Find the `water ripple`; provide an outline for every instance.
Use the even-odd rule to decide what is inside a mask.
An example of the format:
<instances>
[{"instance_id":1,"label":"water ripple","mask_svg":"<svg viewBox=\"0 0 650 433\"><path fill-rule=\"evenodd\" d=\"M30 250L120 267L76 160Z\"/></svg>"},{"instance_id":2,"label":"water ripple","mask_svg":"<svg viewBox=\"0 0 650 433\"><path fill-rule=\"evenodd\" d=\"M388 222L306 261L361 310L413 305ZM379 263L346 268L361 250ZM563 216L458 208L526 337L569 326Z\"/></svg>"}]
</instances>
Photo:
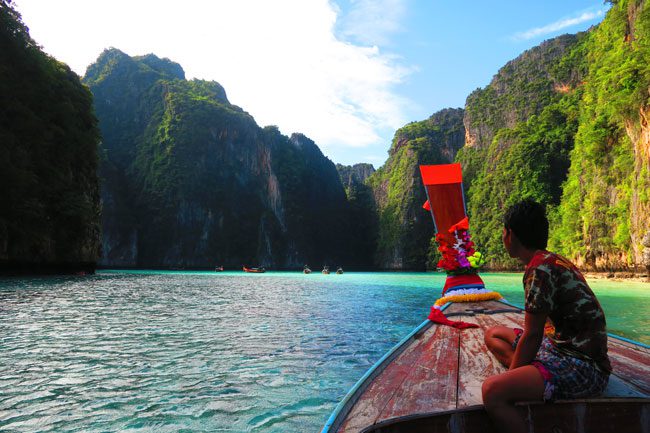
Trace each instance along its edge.
<instances>
[{"instance_id":1,"label":"water ripple","mask_svg":"<svg viewBox=\"0 0 650 433\"><path fill-rule=\"evenodd\" d=\"M317 432L348 389L383 353L424 318L442 283L442 277L429 274L346 274L339 276L288 274L243 275L239 273L164 273L104 272L95 276L0 280L0 430L15 432L95 432L118 431L147 432ZM645 322L633 322L630 328L641 327ZM520 275L510 278L519 287Z\"/></svg>"}]
</instances>

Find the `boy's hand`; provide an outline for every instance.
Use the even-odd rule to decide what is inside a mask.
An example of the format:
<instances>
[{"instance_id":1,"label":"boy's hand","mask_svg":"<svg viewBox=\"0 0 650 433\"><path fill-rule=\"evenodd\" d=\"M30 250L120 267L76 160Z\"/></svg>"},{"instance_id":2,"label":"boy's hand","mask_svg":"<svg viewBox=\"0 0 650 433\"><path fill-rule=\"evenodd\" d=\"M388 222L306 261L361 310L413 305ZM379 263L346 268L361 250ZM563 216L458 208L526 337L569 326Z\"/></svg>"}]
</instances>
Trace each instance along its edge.
<instances>
[{"instance_id":1,"label":"boy's hand","mask_svg":"<svg viewBox=\"0 0 650 433\"><path fill-rule=\"evenodd\" d=\"M547 313L533 313L525 312L524 330L518 343L510 366L510 370L526 365L530 364L533 360L541 344L544 334L544 327L546 323Z\"/></svg>"}]
</instances>

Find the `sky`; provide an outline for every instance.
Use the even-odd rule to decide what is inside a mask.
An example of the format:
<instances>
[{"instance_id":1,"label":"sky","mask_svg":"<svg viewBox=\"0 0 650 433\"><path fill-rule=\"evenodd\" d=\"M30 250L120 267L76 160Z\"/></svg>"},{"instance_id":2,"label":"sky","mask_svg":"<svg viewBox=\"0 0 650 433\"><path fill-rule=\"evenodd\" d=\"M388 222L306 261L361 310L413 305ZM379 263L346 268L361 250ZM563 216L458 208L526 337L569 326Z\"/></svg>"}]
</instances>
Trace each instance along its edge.
<instances>
[{"instance_id":1,"label":"sky","mask_svg":"<svg viewBox=\"0 0 650 433\"><path fill-rule=\"evenodd\" d=\"M377 168L385 162L395 131L409 122L423 120L445 107L464 107L466 97L476 88L485 87L502 66L528 49L558 35L586 30L603 19L609 6L601 0L488 1L482 0L207 0L13 0L33 38L47 53L69 65L80 77L105 48L115 47L132 56L152 53L181 64L188 79L216 80L225 88L229 101L251 114L260 126L276 125L285 136L299 131L312 139L333 162L349 165L366 161Z\"/></svg>"}]
</instances>

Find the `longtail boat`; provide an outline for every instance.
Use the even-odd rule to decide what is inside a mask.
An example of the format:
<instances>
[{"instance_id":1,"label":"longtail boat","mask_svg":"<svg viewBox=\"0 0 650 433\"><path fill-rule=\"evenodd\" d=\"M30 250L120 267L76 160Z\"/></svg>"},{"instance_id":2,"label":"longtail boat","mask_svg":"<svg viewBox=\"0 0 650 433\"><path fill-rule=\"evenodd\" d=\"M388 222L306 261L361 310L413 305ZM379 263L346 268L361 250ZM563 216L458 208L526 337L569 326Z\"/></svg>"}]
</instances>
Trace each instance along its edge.
<instances>
[{"instance_id":1,"label":"longtail boat","mask_svg":"<svg viewBox=\"0 0 650 433\"><path fill-rule=\"evenodd\" d=\"M484 344L484 329L498 325L523 328L524 314L522 309L500 298L497 292L486 289L477 273L466 267L467 273L449 272L443 290L443 295L435 304L428 318L388 352L359 380L337 406L323 428L322 433L472 433L477 432L496 433L482 405L481 387L485 378L506 371ZM517 406L528 425L528 432L568 433L573 432L650 432L650 347L609 333L608 352L613 371L605 392L597 398L548 402L519 402ZM421 171L428 199L424 207L432 212L442 255L455 253L445 249L452 245L462 245L468 223L457 224L466 218L459 164L441 166L422 166ZM466 240L464 253L478 263L471 244Z\"/></svg>"},{"instance_id":2,"label":"longtail boat","mask_svg":"<svg viewBox=\"0 0 650 433\"><path fill-rule=\"evenodd\" d=\"M245 266L243 266L243 271L249 273L263 273L265 272L265 268L261 267L257 268L257 267L250 268Z\"/></svg>"}]
</instances>

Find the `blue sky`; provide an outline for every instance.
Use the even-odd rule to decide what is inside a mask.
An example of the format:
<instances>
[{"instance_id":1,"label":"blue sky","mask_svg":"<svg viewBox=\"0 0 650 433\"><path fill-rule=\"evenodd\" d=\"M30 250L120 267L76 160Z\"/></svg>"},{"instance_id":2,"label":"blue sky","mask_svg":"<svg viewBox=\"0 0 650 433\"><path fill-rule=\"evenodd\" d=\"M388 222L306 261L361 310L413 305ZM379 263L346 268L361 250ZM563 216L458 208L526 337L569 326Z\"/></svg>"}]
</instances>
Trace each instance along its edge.
<instances>
[{"instance_id":1,"label":"blue sky","mask_svg":"<svg viewBox=\"0 0 650 433\"><path fill-rule=\"evenodd\" d=\"M384 163L395 130L408 122L426 119L436 111L448 107L463 107L467 95L475 89L487 85L500 67L526 50L560 34L583 31L602 20L609 6L600 1L574 0L517 1L365 0L185 0L181 2L169 0L13 0L35 40L49 53L82 75L105 47L116 47L131 55L152 53L181 63L188 78L215 80L224 86L231 102L240 106L254 116L260 126L275 124L285 135L300 132L313 139L330 159L338 163L369 162L378 167Z\"/></svg>"},{"instance_id":2,"label":"blue sky","mask_svg":"<svg viewBox=\"0 0 650 433\"><path fill-rule=\"evenodd\" d=\"M402 22L404 27L397 32L386 47L387 51L394 49L403 56L405 64L414 65L416 69L400 86L402 92L422 105L413 111L414 119L421 119L441 108L464 106L466 96L475 89L487 85L500 67L523 52L547 39L566 33L574 33L585 30L601 21L607 9L601 1L556 1L546 0L542 2L507 1L486 2L482 1L464 2L462 8L458 2L430 1L411 1Z\"/></svg>"}]
</instances>

